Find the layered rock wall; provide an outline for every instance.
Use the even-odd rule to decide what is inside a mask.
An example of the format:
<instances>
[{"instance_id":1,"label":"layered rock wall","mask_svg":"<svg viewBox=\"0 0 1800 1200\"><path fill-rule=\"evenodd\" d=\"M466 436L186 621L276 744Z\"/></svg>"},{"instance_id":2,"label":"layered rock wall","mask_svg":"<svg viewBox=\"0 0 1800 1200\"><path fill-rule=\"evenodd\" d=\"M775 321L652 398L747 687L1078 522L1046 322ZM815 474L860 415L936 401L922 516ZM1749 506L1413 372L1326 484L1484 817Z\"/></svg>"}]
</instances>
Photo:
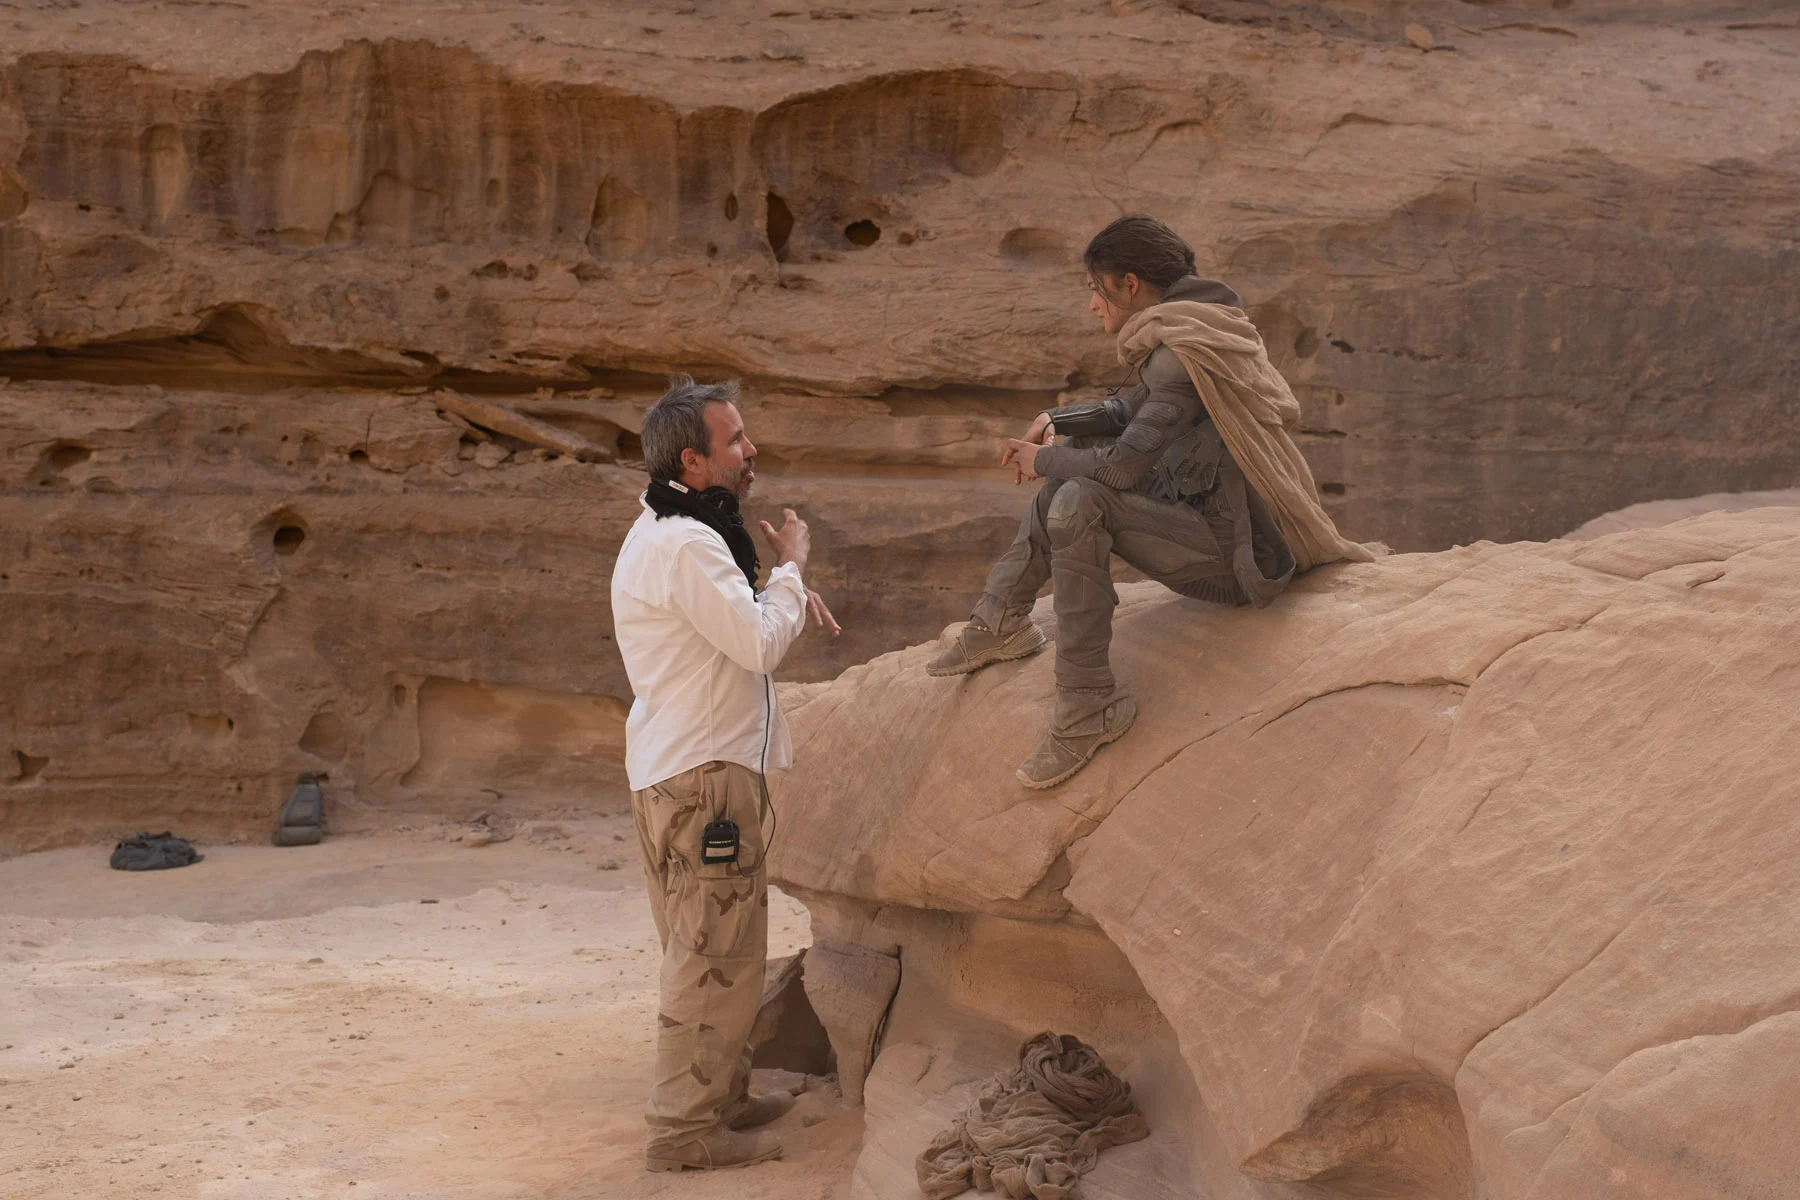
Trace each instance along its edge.
<instances>
[{"instance_id":1,"label":"layered rock wall","mask_svg":"<svg viewBox=\"0 0 1800 1200\"><path fill-rule=\"evenodd\" d=\"M761 514L797 502L819 530L819 580L848 629L839 644L804 643L786 674L814 680L923 637L963 612L1026 499L993 472L994 440L1061 395L1086 396L1124 374L1086 314L1078 252L1093 230L1123 210L1155 211L1193 239L1203 268L1237 285L1305 408L1300 436L1332 512L1352 535L1410 549L1554 534L1635 500L1794 485L1794 367L1784 334L1798 317L1794 37L1775 4L1344 3L1255 0L936 8L646 4L569 10L398 1L364 9L110 1L0 12L0 451L7 674L31 683L0 703L0 753L24 765L0 846L116 829L108 804L241 833L264 819L295 769L331 769L335 796L382 812L491 792L580 798L589 761L615 771L623 677L605 638L607 564L634 504L640 414L669 370L741 376L762 466ZM618 458L617 466L546 463L516 442L481 451L412 391L448 385L579 431ZM189 714L224 736L176 736ZM307 534L277 557L272 538L289 526ZM542 718L568 733L504 733Z\"/></svg>"}]
</instances>

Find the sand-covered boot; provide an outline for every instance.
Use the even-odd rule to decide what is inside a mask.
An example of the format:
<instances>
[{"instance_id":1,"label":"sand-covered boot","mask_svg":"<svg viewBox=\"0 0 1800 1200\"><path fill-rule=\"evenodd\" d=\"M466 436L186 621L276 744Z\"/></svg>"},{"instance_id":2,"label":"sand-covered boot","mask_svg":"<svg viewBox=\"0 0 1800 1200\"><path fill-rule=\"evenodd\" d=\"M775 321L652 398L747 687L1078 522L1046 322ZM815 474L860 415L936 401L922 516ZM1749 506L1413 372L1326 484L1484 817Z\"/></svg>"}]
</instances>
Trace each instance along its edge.
<instances>
[{"instance_id":1,"label":"sand-covered boot","mask_svg":"<svg viewBox=\"0 0 1800 1200\"><path fill-rule=\"evenodd\" d=\"M1052 728L1015 773L1022 786L1039 790L1054 787L1069 779L1091 761L1099 748L1122 737L1135 721L1137 707L1130 695L1121 695L1097 712L1069 726Z\"/></svg>"},{"instance_id":2,"label":"sand-covered boot","mask_svg":"<svg viewBox=\"0 0 1800 1200\"><path fill-rule=\"evenodd\" d=\"M795 1106L796 1097L792 1094L781 1090L752 1098L747 1096L736 1105L729 1107L721 1117L721 1123L733 1130L744 1130L768 1124L783 1116Z\"/></svg>"},{"instance_id":3,"label":"sand-covered boot","mask_svg":"<svg viewBox=\"0 0 1800 1200\"><path fill-rule=\"evenodd\" d=\"M1010 633L996 633L980 622L971 619L963 628L949 646L927 665L927 675L940 677L971 673L991 664L1022 659L1037 653L1046 645L1047 639L1035 623L1029 621Z\"/></svg>"},{"instance_id":4,"label":"sand-covered boot","mask_svg":"<svg viewBox=\"0 0 1800 1200\"><path fill-rule=\"evenodd\" d=\"M651 1171L678 1172L685 1169L714 1170L748 1166L779 1158L782 1152L782 1143L775 1133L765 1130L752 1133L735 1132L716 1124L698 1139L672 1148L652 1148L646 1151L646 1168Z\"/></svg>"}]
</instances>

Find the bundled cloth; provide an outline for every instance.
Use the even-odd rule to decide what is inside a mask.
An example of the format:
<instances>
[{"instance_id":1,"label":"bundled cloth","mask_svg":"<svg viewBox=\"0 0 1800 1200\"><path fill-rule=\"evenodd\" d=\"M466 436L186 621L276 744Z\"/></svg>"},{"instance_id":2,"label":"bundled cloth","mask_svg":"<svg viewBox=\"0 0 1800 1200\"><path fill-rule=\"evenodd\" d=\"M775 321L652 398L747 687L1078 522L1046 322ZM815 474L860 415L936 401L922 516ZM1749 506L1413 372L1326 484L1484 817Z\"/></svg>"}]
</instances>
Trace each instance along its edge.
<instances>
[{"instance_id":1,"label":"bundled cloth","mask_svg":"<svg viewBox=\"0 0 1800 1200\"><path fill-rule=\"evenodd\" d=\"M1130 1085L1107 1068L1097 1051L1072 1036L1045 1032L1032 1037L1021 1047L1019 1068L996 1077L948 1130L938 1136L916 1161L917 1179L927 1200L947 1200L971 1188L997 1192L1013 1200L1070 1200L1081 1177L1094 1167L1100 1150L1146 1138L1150 1129L1132 1101Z\"/></svg>"},{"instance_id":2,"label":"bundled cloth","mask_svg":"<svg viewBox=\"0 0 1800 1200\"><path fill-rule=\"evenodd\" d=\"M1288 429L1299 422L1300 406L1280 373L1273 367L1256 326L1237 307L1188 301L1172 301L1145 308L1128 319L1117 336L1120 359L1127 364L1138 364L1160 345L1171 348L1183 364L1224 442L1253 490L1263 499L1291 548L1299 571L1337 560L1372 561L1383 548L1359 544L1343 537L1319 502L1314 477Z\"/></svg>"},{"instance_id":3,"label":"bundled cloth","mask_svg":"<svg viewBox=\"0 0 1800 1200\"><path fill-rule=\"evenodd\" d=\"M139 833L117 843L110 859L112 870L140 871L178 868L201 861L204 856L195 851L189 842L168 832L157 834Z\"/></svg>"}]
</instances>

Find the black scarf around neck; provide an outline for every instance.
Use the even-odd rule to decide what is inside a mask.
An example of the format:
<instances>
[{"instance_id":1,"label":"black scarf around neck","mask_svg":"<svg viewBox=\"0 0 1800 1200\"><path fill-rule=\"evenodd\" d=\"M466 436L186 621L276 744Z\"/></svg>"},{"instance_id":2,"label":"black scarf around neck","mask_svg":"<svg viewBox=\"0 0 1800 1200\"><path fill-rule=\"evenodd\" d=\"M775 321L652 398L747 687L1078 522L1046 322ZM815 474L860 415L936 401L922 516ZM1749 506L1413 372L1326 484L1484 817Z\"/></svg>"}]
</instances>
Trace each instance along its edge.
<instances>
[{"instance_id":1,"label":"black scarf around neck","mask_svg":"<svg viewBox=\"0 0 1800 1200\"><path fill-rule=\"evenodd\" d=\"M754 543L746 528L736 496L725 487L714 487L698 492L677 483L652 479L646 492L646 501L659 519L680 514L698 520L721 535L738 567L743 571L753 592L757 589L759 562Z\"/></svg>"}]
</instances>

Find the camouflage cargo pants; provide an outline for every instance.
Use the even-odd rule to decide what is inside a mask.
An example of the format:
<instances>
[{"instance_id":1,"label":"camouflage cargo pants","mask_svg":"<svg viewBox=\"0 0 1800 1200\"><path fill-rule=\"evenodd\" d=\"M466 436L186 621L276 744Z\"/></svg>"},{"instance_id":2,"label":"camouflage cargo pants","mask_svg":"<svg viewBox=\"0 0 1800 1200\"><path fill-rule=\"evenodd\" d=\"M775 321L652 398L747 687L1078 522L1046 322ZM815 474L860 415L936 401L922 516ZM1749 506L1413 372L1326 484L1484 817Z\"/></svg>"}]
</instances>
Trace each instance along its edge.
<instances>
[{"instance_id":1,"label":"camouflage cargo pants","mask_svg":"<svg viewBox=\"0 0 1800 1200\"><path fill-rule=\"evenodd\" d=\"M764 780L757 772L738 764L714 761L633 793L633 808L643 856L648 894L663 951L655 1074L646 1112L651 1150L673 1148L701 1136L746 1095L752 1064L748 1041L760 1004L767 955L768 899L763 862L768 805ZM712 820L733 820L741 830L739 862L712 865L701 863L701 830Z\"/></svg>"}]
</instances>

